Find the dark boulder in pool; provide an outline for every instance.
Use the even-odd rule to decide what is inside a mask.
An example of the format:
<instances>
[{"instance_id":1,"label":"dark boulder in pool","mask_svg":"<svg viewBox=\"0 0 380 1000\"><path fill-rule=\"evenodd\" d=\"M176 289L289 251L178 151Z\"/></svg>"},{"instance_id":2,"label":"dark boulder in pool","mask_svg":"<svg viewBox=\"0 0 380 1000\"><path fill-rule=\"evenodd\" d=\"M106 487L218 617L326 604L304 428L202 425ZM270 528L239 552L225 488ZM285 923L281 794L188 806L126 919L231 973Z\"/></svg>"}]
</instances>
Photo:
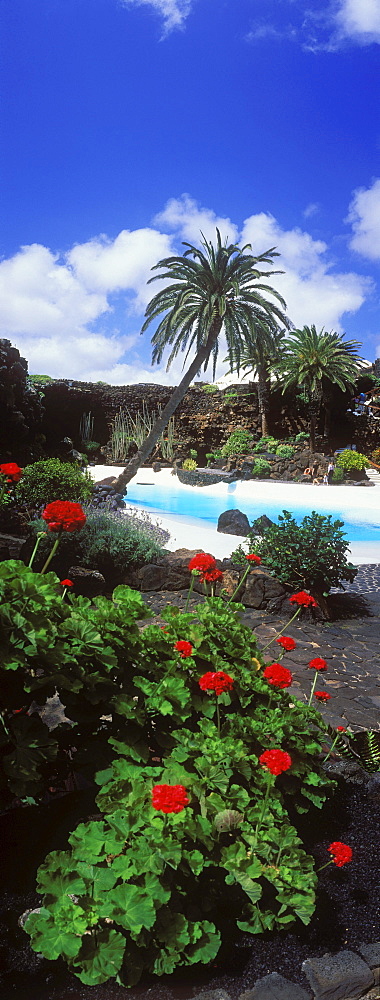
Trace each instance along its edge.
<instances>
[{"instance_id":1,"label":"dark boulder in pool","mask_svg":"<svg viewBox=\"0 0 380 1000\"><path fill-rule=\"evenodd\" d=\"M224 512L218 517L217 531L220 532L236 535L247 536L250 530L250 525L247 517L244 513L237 509L231 509Z\"/></svg>"}]
</instances>

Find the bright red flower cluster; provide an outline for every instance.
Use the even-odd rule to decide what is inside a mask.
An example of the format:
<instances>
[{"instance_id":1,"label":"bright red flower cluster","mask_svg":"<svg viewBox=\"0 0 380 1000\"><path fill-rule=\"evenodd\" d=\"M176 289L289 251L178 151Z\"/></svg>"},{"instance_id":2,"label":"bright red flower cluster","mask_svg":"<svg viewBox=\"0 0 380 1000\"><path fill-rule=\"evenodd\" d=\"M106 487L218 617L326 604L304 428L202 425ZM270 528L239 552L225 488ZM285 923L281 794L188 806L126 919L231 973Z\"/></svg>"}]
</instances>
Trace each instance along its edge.
<instances>
[{"instance_id":1,"label":"bright red flower cluster","mask_svg":"<svg viewBox=\"0 0 380 1000\"><path fill-rule=\"evenodd\" d=\"M216 560L211 554L200 552L189 561L188 566L188 570L203 573L212 571L216 569Z\"/></svg>"},{"instance_id":2,"label":"bright red flower cluster","mask_svg":"<svg viewBox=\"0 0 380 1000\"><path fill-rule=\"evenodd\" d=\"M193 647L191 643L185 640L178 640L174 645L174 649L178 651L181 657L184 658L191 656L193 652Z\"/></svg>"},{"instance_id":3,"label":"bright red flower cluster","mask_svg":"<svg viewBox=\"0 0 380 1000\"><path fill-rule=\"evenodd\" d=\"M233 678L223 671L217 672L206 672L199 680L199 685L202 690L207 691L215 691L217 697L226 691L232 690L234 683Z\"/></svg>"},{"instance_id":4,"label":"bright red flower cluster","mask_svg":"<svg viewBox=\"0 0 380 1000\"><path fill-rule=\"evenodd\" d=\"M281 689L284 689L288 687L292 684L293 678L292 674L288 669L277 663L272 664L267 666L263 672L263 676L269 683L273 687L277 687Z\"/></svg>"},{"instance_id":5,"label":"bright red flower cluster","mask_svg":"<svg viewBox=\"0 0 380 1000\"><path fill-rule=\"evenodd\" d=\"M259 763L267 768L271 774L276 776L289 769L292 763L292 759L288 753L279 749L272 749L264 752L259 758Z\"/></svg>"},{"instance_id":6,"label":"bright red flower cluster","mask_svg":"<svg viewBox=\"0 0 380 1000\"><path fill-rule=\"evenodd\" d=\"M42 514L42 518L47 522L49 530L55 532L65 531L72 532L79 530L83 527L86 521L86 516L80 504L69 501L54 501L46 506Z\"/></svg>"},{"instance_id":7,"label":"bright red flower cluster","mask_svg":"<svg viewBox=\"0 0 380 1000\"><path fill-rule=\"evenodd\" d=\"M333 842L329 845L328 850L332 856L332 861L337 867L341 867L351 860L353 853L351 848L341 842Z\"/></svg>"},{"instance_id":8,"label":"bright red flower cluster","mask_svg":"<svg viewBox=\"0 0 380 1000\"><path fill-rule=\"evenodd\" d=\"M326 702L331 699L331 695L328 692L324 691L316 691L315 690L314 695L317 700L321 702Z\"/></svg>"},{"instance_id":9,"label":"bright red flower cluster","mask_svg":"<svg viewBox=\"0 0 380 1000\"><path fill-rule=\"evenodd\" d=\"M308 667L317 671L324 671L328 669L327 662L322 658L319 657L312 659L309 663Z\"/></svg>"},{"instance_id":10,"label":"bright red flower cluster","mask_svg":"<svg viewBox=\"0 0 380 1000\"><path fill-rule=\"evenodd\" d=\"M183 785L170 785L162 784L160 785L155 785L152 790L152 805L157 811L161 811L165 813L179 813L189 804L189 800L186 789Z\"/></svg>"},{"instance_id":11,"label":"bright red flower cluster","mask_svg":"<svg viewBox=\"0 0 380 1000\"><path fill-rule=\"evenodd\" d=\"M257 564L260 564L262 560L261 559L259 556L252 553L246 555L246 559L249 561L254 562Z\"/></svg>"},{"instance_id":12,"label":"bright red flower cluster","mask_svg":"<svg viewBox=\"0 0 380 1000\"><path fill-rule=\"evenodd\" d=\"M74 585L73 581L72 581L69 579L65 579L60 581L60 585L64 587L73 587Z\"/></svg>"},{"instance_id":13,"label":"bright red flower cluster","mask_svg":"<svg viewBox=\"0 0 380 1000\"><path fill-rule=\"evenodd\" d=\"M337 726L336 729L337 732L346 732L347 730L347 728L343 726Z\"/></svg>"},{"instance_id":14,"label":"bright red flower cluster","mask_svg":"<svg viewBox=\"0 0 380 1000\"><path fill-rule=\"evenodd\" d=\"M279 637L275 641L286 651L290 651L296 648L296 643L292 637L284 636Z\"/></svg>"},{"instance_id":15,"label":"bright red flower cluster","mask_svg":"<svg viewBox=\"0 0 380 1000\"><path fill-rule=\"evenodd\" d=\"M205 582L215 582L219 581L223 579L223 572L216 568L209 571L204 572L200 577L201 582L207 581Z\"/></svg>"},{"instance_id":16,"label":"bright red flower cluster","mask_svg":"<svg viewBox=\"0 0 380 1000\"><path fill-rule=\"evenodd\" d=\"M0 465L0 473L7 477L7 481L10 483L17 483L21 478L23 470L15 463L6 463Z\"/></svg>"},{"instance_id":17,"label":"bright red flower cluster","mask_svg":"<svg viewBox=\"0 0 380 1000\"><path fill-rule=\"evenodd\" d=\"M297 593L292 595L289 599L291 603L294 603L301 607L301 606L308 607L318 607L317 603L313 597L309 593L308 595L305 591L301 591Z\"/></svg>"}]
</instances>

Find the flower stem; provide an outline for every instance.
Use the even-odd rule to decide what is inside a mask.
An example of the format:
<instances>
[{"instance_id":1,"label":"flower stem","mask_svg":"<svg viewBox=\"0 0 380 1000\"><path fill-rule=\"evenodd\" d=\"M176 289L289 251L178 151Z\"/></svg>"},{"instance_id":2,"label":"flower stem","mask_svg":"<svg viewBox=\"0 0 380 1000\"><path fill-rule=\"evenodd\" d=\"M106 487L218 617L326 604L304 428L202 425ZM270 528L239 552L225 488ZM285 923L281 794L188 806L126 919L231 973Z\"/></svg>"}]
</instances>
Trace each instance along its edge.
<instances>
[{"instance_id":1,"label":"flower stem","mask_svg":"<svg viewBox=\"0 0 380 1000\"><path fill-rule=\"evenodd\" d=\"M190 584L187 596L186 604L184 609L184 613L186 613L188 609L190 597L193 590L194 585L195 575L192 571L191 574Z\"/></svg>"},{"instance_id":2,"label":"flower stem","mask_svg":"<svg viewBox=\"0 0 380 1000\"><path fill-rule=\"evenodd\" d=\"M216 704L217 716L217 727L218 735L220 738L220 711L218 699L218 696L215 691Z\"/></svg>"},{"instance_id":3,"label":"flower stem","mask_svg":"<svg viewBox=\"0 0 380 1000\"><path fill-rule=\"evenodd\" d=\"M262 648L261 652L263 652L278 638L282 635L283 631L289 627L289 626L295 619L300 613L301 608L298 607L295 613L292 617L287 624L284 625L281 631L276 633L266 645Z\"/></svg>"},{"instance_id":4,"label":"flower stem","mask_svg":"<svg viewBox=\"0 0 380 1000\"><path fill-rule=\"evenodd\" d=\"M243 575L239 581L232 595L227 603L227 605L229 605L233 602L236 595L241 588L247 577L249 573L251 567L248 565L243 574Z\"/></svg>"},{"instance_id":5,"label":"flower stem","mask_svg":"<svg viewBox=\"0 0 380 1000\"><path fill-rule=\"evenodd\" d=\"M45 532L39 532L36 537L36 540L33 551L30 558L28 565L28 568L32 568L33 562L39 546L40 544L41 538L47 533Z\"/></svg>"},{"instance_id":6,"label":"flower stem","mask_svg":"<svg viewBox=\"0 0 380 1000\"><path fill-rule=\"evenodd\" d=\"M331 858L330 860L318 869L317 868L317 873L318 873L330 865L333 864L333 860Z\"/></svg>"},{"instance_id":7,"label":"flower stem","mask_svg":"<svg viewBox=\"0 0 380 1000\"><path fill-rule=\"evenodd\" d=\"M57 550L59 543L61 539L62 529L59 532L57 537L53 545L50 553L46 560L42 569L41 570L41 574L45 573Z\"/></svg>"},{"instance_id":8,"label":"flower stem","mask_svg":"<svg viewBox=\"0 0 380 1000\"><path fill-rule=\"evenodd\" d=\"M310 707L312 699L316 685L318 674L316 670L314 677L310 694L308 702L308 707Z\"/></svg>"},{"instance_id":9,"label":"flower stem","mask_svg":"<svg viewBox=\"0 0 380 1000\"><path fill-rule=\"evenodd\" d=\"M9 739L10 737L10 733L5 723L4 718L2 713L0 711L0 720L6 734Z\"/></svg>"},{"instance_id":10,"label":"flower stem","mask_svg":"<svg viewBox=\"0 0 380 1000\"><path fill-rule=\"evenodd\" d=\"M270 773L268 773L267 780L267 786L263 804L262 810L258 821L256 825L254 837L254 849L256 849L258 836L266 810L269 795L272 785L271 777L272 777Z\"/></svg>"}]
</instances>

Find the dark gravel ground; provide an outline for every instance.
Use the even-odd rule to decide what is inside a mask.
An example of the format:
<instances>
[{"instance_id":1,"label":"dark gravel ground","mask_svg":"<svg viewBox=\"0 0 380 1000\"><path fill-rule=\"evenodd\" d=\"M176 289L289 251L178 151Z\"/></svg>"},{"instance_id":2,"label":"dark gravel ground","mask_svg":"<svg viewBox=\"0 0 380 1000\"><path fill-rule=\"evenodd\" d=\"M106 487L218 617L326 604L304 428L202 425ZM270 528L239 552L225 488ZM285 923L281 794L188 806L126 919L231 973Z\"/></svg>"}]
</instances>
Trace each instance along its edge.
<instances>
[{"instance_id":1,"label":"dark gravel ground","mask_svg":"<svg viewBox=\"0 0 380 1000\"><path fill-rule=\"evenodd\" d=\"M380 794L377 801L367 795L366 785L340 783L334 797L322 811L297 820L298 827L318 866L322 866L328 857L326 848L332 840L340 840L354 848L353 862L340 869L332 865L321 871L316 911L309 927L257 937L243 936L239 947L225 951L211 967L188 970L172 977L149 978L133 989L120 988L111 982L97 987L85 987L67 969L63 961L49 962L30 951L27 937L18 925L18 917L27 908L38 905L39 899L33 889L36 866L40 863L48 850L65 847L67 833L92 805L75 794L43 808L17 810L0 817L0 831L2 846L0 873L2 892L0 904L0 994L3 1000L113 1000L124 997L130 1000L187 1000L202 990L222 988L235 1000L261 976L276 971L292 981L309 988L300 967L305 958L373 942L380 937L380 841L379 836Z\"/></svg>"}]
</instances>

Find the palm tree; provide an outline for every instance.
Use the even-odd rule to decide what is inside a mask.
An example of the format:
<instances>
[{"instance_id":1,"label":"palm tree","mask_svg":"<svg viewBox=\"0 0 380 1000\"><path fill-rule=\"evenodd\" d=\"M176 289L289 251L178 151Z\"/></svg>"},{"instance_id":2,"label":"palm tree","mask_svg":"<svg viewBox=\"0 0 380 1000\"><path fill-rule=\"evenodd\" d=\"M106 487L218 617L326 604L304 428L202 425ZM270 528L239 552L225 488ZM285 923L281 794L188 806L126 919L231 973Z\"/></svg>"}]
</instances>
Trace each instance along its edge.
<instances>
[{"instance_id":1,"label":"palm tree","mask_svg":"<svg viewBox=\"0 0 380 1000\"><path fill-rule=\"evenodd\" d=\"M190 384L203 365L205 371L212 356L214 376L219 347L218 338L223 330L226 337L228 353L232 353L238 365L243 350L253 335L254 322L285 322L284 315L285 302L279 294L261 279L279 272L261 270L260 265L273 265L273 258L278 255L273 247L257 257L248 252L251 248L250 243L241 248L234 244L222 244L220 232L216 230L216 247L203 237L201 242L202 250L188 243L183 244L188 248L182 256L170 257L160 261L153 269L165 269L149 280L163 280L169 283L153 297L147 307L141 333L164 312L164 316L152 337L153 350L152 363L160 363L165 349L171 345L167 370L180 351L186 351L184 364L192 349L196 350L195 356L180 383L175 389L157 421L143 444L116 481L115 488L122 493L126 485L149 456L166 425L185 395Z\"/></svg>"},{"instance_id":2,"label":"palm tree","mask_svg":"<svg viewBox=\"0 0 380 1000\"><path fill-rule=\"evenodd\" d=\"M315 450L316 429L322 402L327 409L331 398L332 387L336 385L342 390L355 385L355 380L363 364L362 358L358 357L357 350L362 344L354 340L344 341L342 336L335 332L326 332L323 327L318 333L314 325L294 330L286 340L276 367L281 376L281 382L283 393L290 385L298 385L304 389L309 401L309 430L311 451Z\"/></svg>"},{"instance_id":3,"label":"palm tree","mask_svg":"<svg viewBox=\"0 0 380 1000\"><path fill-rule=\"evenodd\" d=\"M257 386L259 413L261 422L261 431L263 438L269 434L269 427L268 423L270 404L270 372L272 365L276 363L285 337L285 329L280 329L275 321L271 323L268 318L261 323L253 322L253 329L254 339L250 339L242 354L239 369L231 358L225 360L232 360L231 371L237 368L238 374L240 367L248 373L252 372L257 375ZM286 320L286 327L290 327L290 322Z\"/></svg>"}]
</instances>

